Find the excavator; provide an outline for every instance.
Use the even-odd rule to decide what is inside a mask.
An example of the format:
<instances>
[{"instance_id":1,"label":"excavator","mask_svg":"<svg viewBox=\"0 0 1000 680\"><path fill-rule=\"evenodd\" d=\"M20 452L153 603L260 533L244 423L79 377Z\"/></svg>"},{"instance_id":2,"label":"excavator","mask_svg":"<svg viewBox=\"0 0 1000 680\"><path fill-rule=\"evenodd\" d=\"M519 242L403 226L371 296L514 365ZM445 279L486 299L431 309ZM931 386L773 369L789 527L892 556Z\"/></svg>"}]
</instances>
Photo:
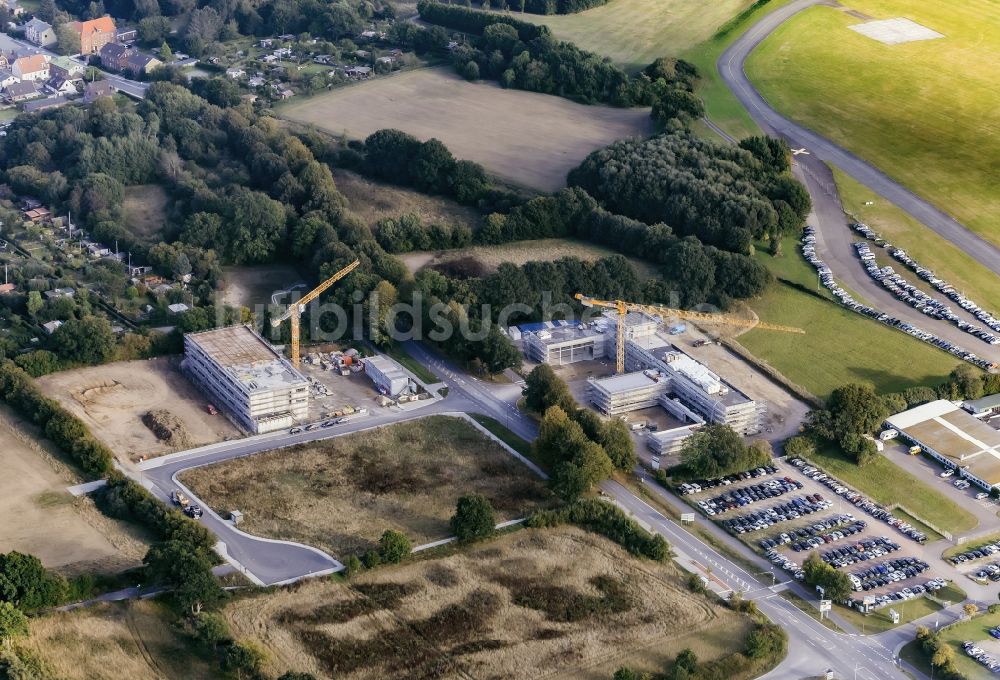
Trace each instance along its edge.
<instances>
[{"instance_id":1,"label":"excavator","mask_svg":"<svg viewBox=\"0 0 1000 680\"><path fill-rule=\"evenodd\" d=\"M671 317L692 321L700 321L725 324L734 326L751 327L775 331L803 334L806 332L799 328L740 318L729 315L692 311L679 310L657 305L650 305L617 300L603 300L577 293L574 297L585 306L609 309L617 312L616 363L617 374L625 373L625 327L624 318L630 312L641 312L652 316Z\"/></svg>"}]
</instances>

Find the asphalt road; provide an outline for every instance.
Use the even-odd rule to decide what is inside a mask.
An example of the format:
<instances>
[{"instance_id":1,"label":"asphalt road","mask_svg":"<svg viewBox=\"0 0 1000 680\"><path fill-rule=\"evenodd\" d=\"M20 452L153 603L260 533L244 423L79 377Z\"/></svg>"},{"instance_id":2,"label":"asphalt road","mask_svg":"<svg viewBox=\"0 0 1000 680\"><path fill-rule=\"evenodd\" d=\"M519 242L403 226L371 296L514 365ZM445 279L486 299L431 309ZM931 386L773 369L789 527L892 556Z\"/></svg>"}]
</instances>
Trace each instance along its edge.
<instances>
[{"instance_id":1,"label":"asphalt road","mask_svg":"<svg viewBox=\"0 0 1000 680\"><path fill-rule=\"evenodd\" d=\"M744 68L745 59L763 40L781 24L800 11L817 4L824 4L824 0L794 0L788 4L768 14L734 42L720 57L717 66L723 79L761 128L770 134L784 138L794 148L806 148L811 154L796 156L807 168L814 168L822 161L827 161L899 207L916 219L953 243L979 262L994 272L1000 271L1000 248L978 236L949 215L907 189L864 160L812 131L785 118L775 111L756 90L747 77Z\"/></svg>"}]
</instances>

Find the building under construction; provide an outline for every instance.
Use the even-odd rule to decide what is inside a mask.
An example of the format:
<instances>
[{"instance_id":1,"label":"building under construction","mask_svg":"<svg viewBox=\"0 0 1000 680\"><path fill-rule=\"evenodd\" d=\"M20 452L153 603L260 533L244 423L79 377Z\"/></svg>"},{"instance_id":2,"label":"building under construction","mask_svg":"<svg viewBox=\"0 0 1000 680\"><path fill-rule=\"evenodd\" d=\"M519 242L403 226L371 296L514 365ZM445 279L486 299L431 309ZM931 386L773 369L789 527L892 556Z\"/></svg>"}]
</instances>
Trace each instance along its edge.
<instances>
[{"instance_id":1,"label":"building under construction","mask_svg":"<svg viewBox=\"0 0 1000 680\"><path fill-rule=\"evenodd\" d=\"M245 325L228 327L184 335L185 355L183 367L188 376L205 391L217 406L225 410L240 427L251 433L265 433L289 427L307 417L308 409L309 383L306 378L253 329Z\"/></svg>"}]
</instances>

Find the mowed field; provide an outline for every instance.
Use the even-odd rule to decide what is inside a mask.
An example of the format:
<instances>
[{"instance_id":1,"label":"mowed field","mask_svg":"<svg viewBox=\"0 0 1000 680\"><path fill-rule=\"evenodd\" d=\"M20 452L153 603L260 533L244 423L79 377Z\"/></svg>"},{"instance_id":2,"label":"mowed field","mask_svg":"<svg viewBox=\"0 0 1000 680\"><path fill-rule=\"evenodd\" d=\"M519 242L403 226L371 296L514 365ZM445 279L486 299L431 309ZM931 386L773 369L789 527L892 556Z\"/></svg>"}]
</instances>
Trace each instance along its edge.
<instances>
[{"instance_id":1,"label":"mowed field","mask_svg":"<svg viewBox=\"0 0 1000 680\"><path fill-rule=\"evenodd\" d=\"M124 205L126 225L128 231L144 243L152 244L159 243L165 221L169 197L163 187L153 184L146 185L135 185L126 187L124 197Z\"/></svg>"},{"instance_id":2,"label":"mowed field","mask_svg":"<svg viewBox=\"0 0 1000 680\"><path fill-rule=\"evenodd\" d=\"M996 189L1000 169L1000 107L996 107L1000 80L1000 11L995 0L969 0L943 3L935 0L850 0L845 6L877 19L905 17L943 34L945 38L888 46L848 29L862 20L829 6L811 8L783 25L751 55L746 69L767 99L780 111L845 146L993 242L1000 244L1000 192Z\"/></svg>"},{"instance_id":3,"label":"mowed field","mask_svg":"<svg viewBox=\"0 0 1000 680\"><path fill-rule=\"evenodd\" d=\"M223 268L222 303L234 307L246 307L253 310L262 305L271 305L273 294L305 282L302 276L293 267L282 264L266 264L264 265L249 265L227 266ZM300 287L299 292L303 293L308 290Z\"/></svg>"},{"instance_id":4,"label":"mowed field","mask_svg":"<svg viewBox=\"0 0 1000 680\"><path fill-rule=\"evenodd\" d=\"M807 331L804 335L758 330L753 330L740 336L739 341L756 356L765 360L791 380L821 398L826 398L832 390L848 382L868 382L881 392L899 391L911 386L940 384L959 362L957 358L900 332L844 308L821 286L816 294L791 287L779 281L772 285L764 295L748 303L763 321L800 327ZM817 291L816 273L802 257L794 237L783 241L783 256L775 258L758 248L758 256L776 276L797 283L811 291Z\"/></svg>"},{"instance_id":5,"label":"mowed field","mask_svg":"<svg viewBox=\"0 0 1000 680\"><path fill-rule=\"evenodd\" d=\"M427 195L411 189L371 180L348 170L331 168L338 189L348 200L351 210L371 226L383 218L394 218L407 213L417 214L424 224L465 224L475 231L479 228L482 218L478 210L442 197Z\"/></svg>"},{"instance_id":6,"label":"mowed field","mask_svg":"<svg viewBox=\"0 0 1000 680\"><path fill-rule=\"evenodd\" d=\"M121 362L60 372L37 379L36 383L46 395L56 400L85 423L97 437L121 457L136 460L142 456L156 456L171 452L171 448L159 440L140 420L150 410L165 410L183 422L191 446L198 446L240 436L240 432L222 415L211 416L206 411L207 400L187 379L171 359L158 358L153 360Z\"/></svg>"},{"instance_id":7,"label":"mowed field","mask_svg":"<svg viewBox=\"0 0 1000 680\"><path fill-rule=\"evenodd\" d=\"M137 680L141 678L182 678L196 680L209 680L220 677L218 667L192 653L190 646L175 630L171 623L174 617L164 606L152 601L130 601L124 603L102 604L73 611L45 615L31 619L29 638L17 645L41 660L51 671L51 677L67 680Z\"/></svg>"},{"instance_id":8,"label":"mowed field","mask_svg":"<svg viewBox=\"0 0 1000 680\"><path fill-rule=\"evenodd\" d=\"M553 261L563 257L575 257L585 261L592 261L617 254L611 249L578 240L553 238L521 241L493 246L480 246L444 251L418 251L402 254L398 256L412 273L428 267L445 264L467 259L471 259L478 263L485 272L493 272L504 262L520 265L534 261ZM634 258L628 258L643 280L656 275L656 269L653 265Z\"/></svg>"},{"instance_id":9,"label":"mowed field","mask_svg":"<svg viewBox=\"0 0 1000 680\"><path fill-rule=\"evenodd\" d=\"M185 472L180 479L217 512L238 507L244 514L242 529L252 534L300 542L321 548L342 559L371 548L386 529L402 530L417 545L450 536L449 522L459 496L480 492L491 501L500 521L520 517L550 502L551 497L544 485L527 467L463 419L441 416L432 417L234 460Z\"/></svg>"},{"instance_id":10,"label":"mowed field","mask_svg":"<svg viewBox=\"0 0 1000 680\"><path fill-rule=\"evenodd\" d=\"M512 184L550 192L566 185L566 174L594 150L624 137L651 134L654 128L647 108L624 109L581 105L559 97L516 90L506 90L491 82L469 83L444 68L411 71L347 87L309 98L298 98L277 108L279 116L301 123L311 124L330 133L359 139L383 128L398 128L423 140L437 138L447 145L456 158L477 161L489 172Z\"/></svg>"},{"instance_id":11,"label":"mowed field","mask_svg":"<svg viewBox=\"0 0 1000 680\"><path fill-rule=\"evenodd\" d=\"M692 647L702 662L742 649L749 621L688 592L674 567L635 559L606 539L569 527L550 530L524 530L437 560L415 562L362 575L345 584L313 580L296 589L236 601L224 610L235 637L258 641L273 653L267 670L274 676L289 670L313 672L317 677L356 680L391 678L474 678L484 680L548 678L606 680L624 663L642 670L661 670L680 649Z\"/></svg>"},{"instance_id":12,"label":"mowed field","mask_svg":"<svg viewBox=\"0 0 1000 680\"><path fill-rule=\"evenodd\" d=\"M700 0L611 0L605 5L575 14L542 16L525 13L518 16L521 20L548 25L556 38L574 43L580 48L606 56L627 69L640 69L658 58L676 56L711 37L720 26L751 4L751 0L719 0L707 3Z\"/></svg>"},{"instance_id":13,"label":"mowed field","mask_svg":"<svg viewBox=\"0 0 1000 680\"><path fill-rule=\"evenodd\" d=\"M65 488L79 482L42 445L21 428L4 408L0 416L0 491L0 552L17 551L36 555L48 567L70 576L85 572L111 573L140 565L146 546L123 531L117 523L101 514L88 498L75 499Z\"/></svg>"}]
</instances>

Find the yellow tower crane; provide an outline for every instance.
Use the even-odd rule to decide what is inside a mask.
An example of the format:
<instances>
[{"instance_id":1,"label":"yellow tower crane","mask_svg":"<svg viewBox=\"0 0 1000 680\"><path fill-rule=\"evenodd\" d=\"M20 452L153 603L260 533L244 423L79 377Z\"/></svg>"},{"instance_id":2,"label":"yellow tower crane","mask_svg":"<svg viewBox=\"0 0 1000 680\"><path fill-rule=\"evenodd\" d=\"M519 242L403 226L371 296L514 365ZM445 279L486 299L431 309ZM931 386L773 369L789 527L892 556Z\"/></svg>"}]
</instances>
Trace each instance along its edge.
<instances>
[{"instance_id":1,"label":"yellow tower crane","mask_svg":"<svg viewBox=\"0 0 1000 680\"><path fill-rule=\"evenodd\" d=\"M277 327L287 319L291 319L291 359L294 366L298 368L300 364L300 315L305 310L305 306L360 265L360 260L355 260L322 283L313 290L288 307L284 314L272 320L272 326Z\"/></svg>"},{"instance_id":2,"label":"yellow tower crane","mask_svg":"<svg viewBox=\"0 0 1000 680\"><path fill-rule=\"evenodd\" d=\"M665 317L674 317L686 320L719 323L736 326L753 327L768 330L803 334L806 332L799 328L737 318L729 315L679 310L656 305L648 305L617 300L611 301L596 299L577 293L574 297L587 307L600 307L617 311L616 358L616 369L619 374L624 373L625 353L625 317L628 312L635 311Z\"/></svg>"}]
</instances>

